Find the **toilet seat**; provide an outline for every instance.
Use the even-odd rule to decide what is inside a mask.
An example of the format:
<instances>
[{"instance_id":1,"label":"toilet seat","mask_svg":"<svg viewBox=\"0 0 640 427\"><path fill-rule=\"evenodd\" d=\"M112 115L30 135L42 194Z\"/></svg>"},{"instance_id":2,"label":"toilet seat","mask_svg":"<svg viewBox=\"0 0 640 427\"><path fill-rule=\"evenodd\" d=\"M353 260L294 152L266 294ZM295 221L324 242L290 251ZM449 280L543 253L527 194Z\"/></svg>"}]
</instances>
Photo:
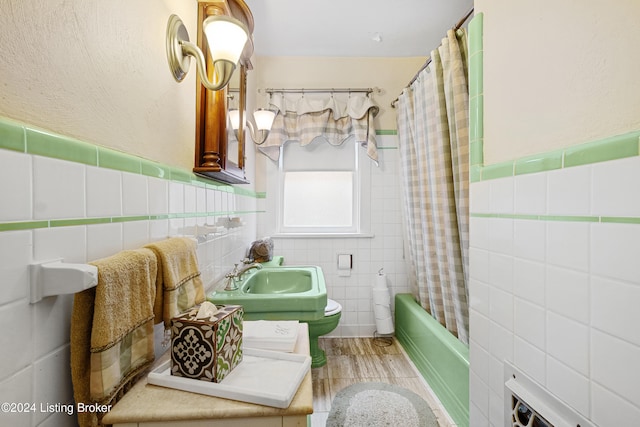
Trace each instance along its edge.
<instances>
[{"instance_id":1,"label":"toilet seat","mask_svg":"<svg viewBox=\"0 0 640 427\"><path fill-rule=\"evenodd\" d=\"M342 306L337 302L331 299L327 299L327 304L325 308L325 317L328 316L334 315L341 312L342 308Z\"/></svg>"}]
</instances>

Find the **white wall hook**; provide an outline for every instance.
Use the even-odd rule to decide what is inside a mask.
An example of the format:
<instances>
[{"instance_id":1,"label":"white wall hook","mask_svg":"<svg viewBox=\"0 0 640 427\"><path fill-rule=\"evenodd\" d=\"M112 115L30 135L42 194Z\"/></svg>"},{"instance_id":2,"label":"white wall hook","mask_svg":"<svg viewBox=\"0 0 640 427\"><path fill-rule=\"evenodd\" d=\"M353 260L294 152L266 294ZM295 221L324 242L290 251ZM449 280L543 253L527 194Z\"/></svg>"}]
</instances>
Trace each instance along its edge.
<instances>
[{"instance_id":1,"label":"white wall hook","mask_svg":"<svg viewBox=\"0 0 640 427\"><path fill-rule=\"evenodd\" d=\"M45 297L64 294L68 294L80 292L86 289L96 286L98 281L98 274L97 267L87 264L64 263L62 259L57 259L31 264L30 267L30 282L31 287L30 302L35 303Z\"/></svg>"}]
</instances>

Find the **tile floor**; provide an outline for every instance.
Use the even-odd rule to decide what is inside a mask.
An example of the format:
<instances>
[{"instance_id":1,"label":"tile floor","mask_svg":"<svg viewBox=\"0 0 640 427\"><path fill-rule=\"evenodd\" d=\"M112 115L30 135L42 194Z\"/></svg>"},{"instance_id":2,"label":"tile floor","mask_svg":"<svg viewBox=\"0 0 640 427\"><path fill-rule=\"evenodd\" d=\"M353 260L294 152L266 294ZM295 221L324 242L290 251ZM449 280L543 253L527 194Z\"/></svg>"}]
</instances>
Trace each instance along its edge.
<instances>
[{"instance_id":1,"label":"tile floor","mask_svg":"<svg viewBox=\"0 0 640 427\"><path fill-rule=\"evenodd\" d=\"M398 342L394 338L390 346L382 346L376 345L381 341L371 338L320 338L319 343L320 347L324 349L327 355L327 363L324 367L312 369L313 398L314 412L311 418L311 427L324 427L331 407L331 403L337 392L352 384L360 382L385 382L395 384L406 388L423 397L431 406L438 420L440 427L456 427L453 422L422 378Z\"/></svg>"}]
</instances>

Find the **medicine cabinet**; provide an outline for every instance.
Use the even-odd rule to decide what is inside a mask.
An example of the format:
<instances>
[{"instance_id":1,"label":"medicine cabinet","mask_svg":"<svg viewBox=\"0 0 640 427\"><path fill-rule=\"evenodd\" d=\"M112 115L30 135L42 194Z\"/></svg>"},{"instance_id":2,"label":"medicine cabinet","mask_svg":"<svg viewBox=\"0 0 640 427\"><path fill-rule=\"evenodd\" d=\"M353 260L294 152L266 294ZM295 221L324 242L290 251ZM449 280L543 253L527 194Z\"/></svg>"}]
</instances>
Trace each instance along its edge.
<instances>
[{"instance_id":1,"label":"medicine cabinet","mask_svg":"<svg viewBox=\"0 0 640 427\"><path fill-rule=\"evenodd\" d=\"M253 53L253 40L250 36L233 76L228 86L218 91L209 91L198 82L196 98L196 132L194 173L223 182L235 184L248 183L245 173L245 135L243 131L234 132L229 122L229 108L238 108L240 115L240 123L243 123L246 106L246 81L247 71L253 68L250 59ZM205 55L209 77L212 78L213 68L202 29L202 23L208 16L221 14L230 15L243 22L252 35L254 26L253 17L249 8L243 0L228 0L224 1L204 1L198 3L198 32L197 43Z\"/></svg>"}]
</instances>

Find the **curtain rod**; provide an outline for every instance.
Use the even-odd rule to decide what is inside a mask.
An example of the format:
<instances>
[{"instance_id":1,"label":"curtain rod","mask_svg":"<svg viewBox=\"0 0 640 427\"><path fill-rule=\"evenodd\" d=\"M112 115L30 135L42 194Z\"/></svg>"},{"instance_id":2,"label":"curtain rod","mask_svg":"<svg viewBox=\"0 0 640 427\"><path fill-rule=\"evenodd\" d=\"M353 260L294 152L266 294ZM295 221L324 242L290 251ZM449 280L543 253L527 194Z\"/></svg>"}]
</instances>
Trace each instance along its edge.
<instances>
[{"instance_id":1,"label":"curtain rod","mask_svg":"<svg viewBox=\"0 0 640 427\"><path fill-rule=\"evenodd\" d=\"M430 56L423 65L418 70L410 81L405 87L405 88L409 87L416 81L419 76L421 72L427 68L431 62ZM467 13L453 28L454 31L457 31L467 21L474 11L473 6ZM399 98L395 98L391 103L391 107L394 108Z\"/></svg>"},{"instance_id":2,"label":"curtain rod","mask_svg":"<svg viewBox=\"0 0 640 427\"><path fill-rule=\"evenodd\" d=\"M301 88L297 89L283 88L279 88L277 89L273 88L259 89L258 92L261 93L270 93L268 94L277 93L337 93L367 93L367 94L375 92L377 94L381 94L382 90L376 86L372 88L307 88L309 89Z\"/></svg>"}]
</instances>

